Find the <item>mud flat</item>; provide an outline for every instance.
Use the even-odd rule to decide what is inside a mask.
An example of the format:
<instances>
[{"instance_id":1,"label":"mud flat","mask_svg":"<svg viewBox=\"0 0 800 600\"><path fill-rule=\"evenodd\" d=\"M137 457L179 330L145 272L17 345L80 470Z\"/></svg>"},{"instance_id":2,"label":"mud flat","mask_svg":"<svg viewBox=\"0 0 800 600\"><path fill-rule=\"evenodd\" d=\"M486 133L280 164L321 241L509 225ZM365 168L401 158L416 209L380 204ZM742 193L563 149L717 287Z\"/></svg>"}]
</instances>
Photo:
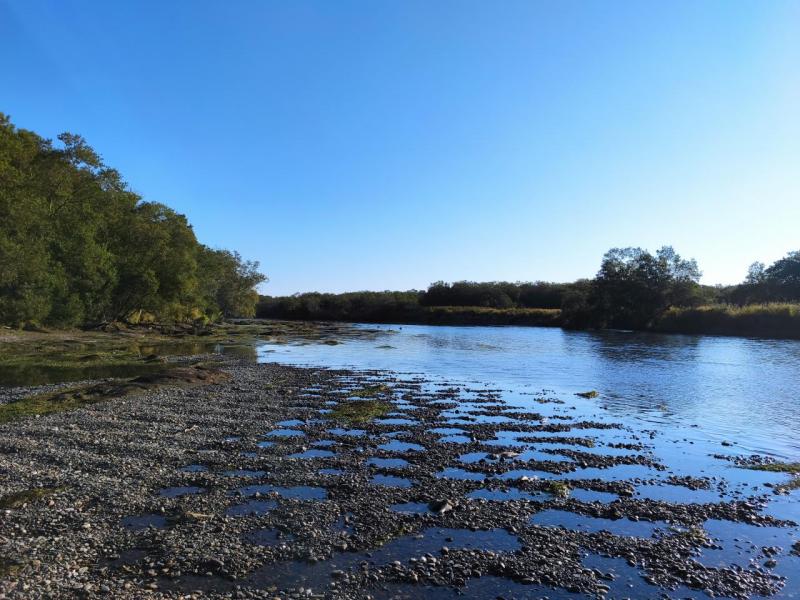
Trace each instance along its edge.
<instances>
[{"instance_id":1,"label":"mud flat","mask_svg":"<svg viewBox=\"0 0 800 600\"><path fill-rule=\"evenodd\" d=\"M0 598L182 598L454 598L461 594L477 598L720 596L742 598L773 595L798 586L784 575L796 565L791 545L798 524L764 510L771 500L770 488L743 485L734 490L710 477L678 475L649 451L648 436L606 419L593 421L573 413L569 404L545 394L532 394L525 408L506 402L502 390L379 372L352 372L258 364L231 357L204 358L203 368L214 375L177 377L141 385L68 411L17 419L0 426ZM25 388L15 388L12 403L26 397ZM748 544L742 543L741 531L751 532Z\"/></svg>"}]
</instances>

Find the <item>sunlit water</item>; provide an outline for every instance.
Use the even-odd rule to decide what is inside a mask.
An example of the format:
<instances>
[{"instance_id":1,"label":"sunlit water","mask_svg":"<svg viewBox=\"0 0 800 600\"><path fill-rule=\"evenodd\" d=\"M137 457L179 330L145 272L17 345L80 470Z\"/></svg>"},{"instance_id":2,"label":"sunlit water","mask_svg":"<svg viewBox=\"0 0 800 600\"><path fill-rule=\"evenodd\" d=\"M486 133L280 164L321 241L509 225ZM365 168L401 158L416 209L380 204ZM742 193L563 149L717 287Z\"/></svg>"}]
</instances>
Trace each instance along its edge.
<instances>
[{"instance_id":1,"label":"sunlit water","mask_svg":"<svg viewBox=\"0 0 800 600\"><path fill-rule=\"evenodd\" d=\"M761 453L785 460L800 460L800 342L726 337L670 335L620 332L569 332L554 328L512 327L370 326L387 332L378 339L350 339L338 345L263 345L258 348L259 360L337 368L377 369L420 374L433 379L484 384L512 391L549 389L566 398L579 391L598 390L601 395L591 403L606 409L611 417L699 441L733 443L719 452L744 454Z\"/></svg>"},{"instance_id":2,"label":"sunlit water","mask_svg":"<svg viewBox=\"0 0 800 600\"><path fill-rule=\"evenodd\" d=\"M610 454L628 452L607 445L614 442L643 442L647 452L667 468L661 472L644 465L617 465L606 469L584 468L559 476L546 472L518 470L499 475L499 479L527 476L552 479L591 478L635 482L637 498L683 503L709 503L754 497L769 499L763 513L800 524L800 490L777 496L771 487L790 481L790 475L742 469L723 457L761 455L788 462L800 461L800 342L718 337L669 335L617 332L566 332L556 328L377 326L383 333L377 337L351 338L338 345L304 344L263 344L257 348L258 361L295 365L392 371L405 378L420 375L428 381L502 390L501 397L509 406L555 416L562 415L624 425L624 429L584 429L574 434L593 436L599 447L582 451ZM800 559L789 550L800 538L799 527L755 527L743 523L708 521L703 527L721 548L703 551L697 559L708 566L765 563L757 549L770 544L782 548L773 572L788 579L776 598L800 598ZM594 519L554 509L535 515L533 523L582 531L606 529L614 534L649 537L666 524ZM611 591L613 596L655 597L658 593L626 561L589 555L583 564L602 567L618 575ZM549 459L541 450L559 445L518 440L519 432L499 431L497 445L518 447L524 458ZM457 427L469 425L469 393L462 391L460 404L441 415L449 420L441 435L458 438ZM711 478L711 489L691 490L681 486L653 485L673 475ZM499 501L529 496L513 488L504 491L478 490L470 497ZM572 496L585 501L611 502L615 495L576 489ZM566 402L562 405L536 403L534 393L543 391ZM706 597L699 591L681 587L666 597ZM578 397L576 393L596 389L600 394L591 400ZM505 590L505 582L488 585L493 596ZM424 511L425 507L401 505L396 511ZM570 598L568 592L548 590L551 597ZM480 458L466 453L461 460L466 464ZM459 476L455 468L439 476ZM507 417L479 417L481 422Z\"/></svg>"}]
</instances>

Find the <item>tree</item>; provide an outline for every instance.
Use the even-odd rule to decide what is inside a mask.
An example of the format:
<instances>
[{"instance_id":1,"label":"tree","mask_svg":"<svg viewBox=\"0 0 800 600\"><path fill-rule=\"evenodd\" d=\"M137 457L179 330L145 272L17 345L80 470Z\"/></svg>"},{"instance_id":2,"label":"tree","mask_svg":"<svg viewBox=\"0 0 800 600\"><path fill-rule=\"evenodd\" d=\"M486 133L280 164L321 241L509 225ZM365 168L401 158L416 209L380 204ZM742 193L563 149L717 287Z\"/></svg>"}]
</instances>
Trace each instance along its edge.
<instances>
[{"instance_id":1,"label":"tree","mask_svg":"<svg viewBox=\"0 0 800 600\"><path fill-rule=\"evenodd\" d=\"M33 322L69 326L120 318L138 309L151 312L161 319L194 319L199 314L252 315L257 301L255 286L264 279L255 263L244 261L236 252L210 251L198 242L185 216L162 204L146 202L130 190L117 171L108 167L81 136L69 133L58 135L59 144L13 126L8 117L0 113L0 323L19 325ZM218 267L207 269L200 265L209 251L217 254Z\"/></svg>"},{"instance_id":2,"label":"tree","mask_svg":"<svg viewBox=\"0 0 800 600\"><path fill-rule=\"evenodd\" d=\"M745 279L745 283L750 285L763 283L766 279L765 266L763 262L755 261L748 268L747 274Z\"/></svg>"},{"instance_id":3,"label":"tree","mask_svg":"<svg viewBox=\"0 0 800 600\"><path fill-rule=\"evenodd\" d=\"M692 304L698 291L698 284L701 274L696 261L683 259L670 245L659 249L655 255L640 248L613 248L605 254L599 271L593 283L589 301L595 324L604 327L646 328L669 307Z\"/></svg>"}]
</instances>

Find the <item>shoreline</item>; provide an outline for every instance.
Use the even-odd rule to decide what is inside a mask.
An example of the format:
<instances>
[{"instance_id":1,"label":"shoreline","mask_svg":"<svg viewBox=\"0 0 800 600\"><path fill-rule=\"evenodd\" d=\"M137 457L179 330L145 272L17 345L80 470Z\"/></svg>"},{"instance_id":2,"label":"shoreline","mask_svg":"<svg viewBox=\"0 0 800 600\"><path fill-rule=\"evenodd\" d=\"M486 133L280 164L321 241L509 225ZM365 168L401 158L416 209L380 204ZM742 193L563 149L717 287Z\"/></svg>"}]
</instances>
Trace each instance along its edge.
<instances>
[{"instance_id":1,"label":"shoreline","mask_svg":"<svg viewBox=\"0 0 800 600\"><path fill-rule=\"evenodd\" d=\"M693 530L709 518L779 527L784 523L759 512L760 502L745 498L706 504L680 504L634 498L631 482L572 478L566 485L552 483L558 476L588 467L601 469L628 464L663 470L664 466L646 455L646 441L632 443L626 454L587 452L592 439L584 431L616 425L558 419L547 421L538 413L508 409L497 390L478 388L471 391L476 415L512 417L525 425L476 421L457 426L470 434L458 443L444 441L430 430L450 426L442 414L457 404L459 387L439 385L431 392L420 379L402 380L394 373L290 367L214 357L193 357L216 365L230 379L196 387L166 386L96 403L75 410L0 425L0 501L6 504L0 526L0 592L10 598L66 597L175 598L201 590L199 597L306 598L400 598L407 593L438 595L449 587L500 586L511 593L557 594L566 590L596 597L608 592L610 580L581 564L584 550L611 557L634 557L644 577L667 589L682 585L737 597L774 594L784 583L768 571L705 567L691 558L709 540ZM671 523L679 529L651 539L531 525L530 516L554 509L594 518L650 523ZM486 444L499 432L511 429L541 441L555 435L572 450L552 453L552 459L519 461L515 445ZM464 453L489 452L487 460L462 465L462 479L438 476ZM700 478L672 478L666 485L713 490L713 482ZM550 473L552 478L497 478L521 468ZM482 490L510 497L502 502L470 497ZM558 399L537 397L538 406L567 410ZM403 442L426 448L424 452L386 447ZM397 512L391 507L410 503L408 512ZM294 435L268 435L274 430L294 431ZM356 401L371 412L353 411ZM597 500L611 494L616 503Z\"/></svg>"}]
</instances>

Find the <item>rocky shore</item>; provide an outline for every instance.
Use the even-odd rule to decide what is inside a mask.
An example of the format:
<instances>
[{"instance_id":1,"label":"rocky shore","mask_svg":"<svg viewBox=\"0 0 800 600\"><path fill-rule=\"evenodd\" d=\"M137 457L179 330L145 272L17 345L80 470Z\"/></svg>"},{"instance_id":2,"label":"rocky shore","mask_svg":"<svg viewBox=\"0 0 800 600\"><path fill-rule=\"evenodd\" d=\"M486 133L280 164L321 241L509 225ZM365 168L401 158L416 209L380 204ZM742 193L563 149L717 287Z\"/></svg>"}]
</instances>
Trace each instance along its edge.
<instances>
[{"instance_id":1,"label":"rocky shore","mask_svg":"<svg viewBox=\"0 0 800 600\"><path fill-rule=\"evenodd\" d=\"M200 385L147 387L69 411L0 424L0 598L455 598L460 593L476 598L601 597L621 594L611 571L591 564L617 560L637 573L654 598L666 590L740 598L775 595L786 583L769 568L786 548L759 548L757 565L709 565L696 558L715 543L702 528L708 519L775 528L797 525L766 514L761 497L720 497L715 501L680 503L634 497L637 485L651 483L640 478L615 479L581 474L628 466L659 474L668 468L648 453L644 440L598 447L592 433L623 425L577 419L566 405L548 416L506 405L499 390L438 384L387 373L304 369L216 358L222 374ZM714 494L714 483L705 478L669 476L659 484ZM605 524L595 529L555 527L544 518L559 512ZM530 399L543 408L561 402L542 393ZM10 402L26 396L20 387L6 394ZM542 447L529 451L526 441Z\"/></svg>"}]
</instances>

